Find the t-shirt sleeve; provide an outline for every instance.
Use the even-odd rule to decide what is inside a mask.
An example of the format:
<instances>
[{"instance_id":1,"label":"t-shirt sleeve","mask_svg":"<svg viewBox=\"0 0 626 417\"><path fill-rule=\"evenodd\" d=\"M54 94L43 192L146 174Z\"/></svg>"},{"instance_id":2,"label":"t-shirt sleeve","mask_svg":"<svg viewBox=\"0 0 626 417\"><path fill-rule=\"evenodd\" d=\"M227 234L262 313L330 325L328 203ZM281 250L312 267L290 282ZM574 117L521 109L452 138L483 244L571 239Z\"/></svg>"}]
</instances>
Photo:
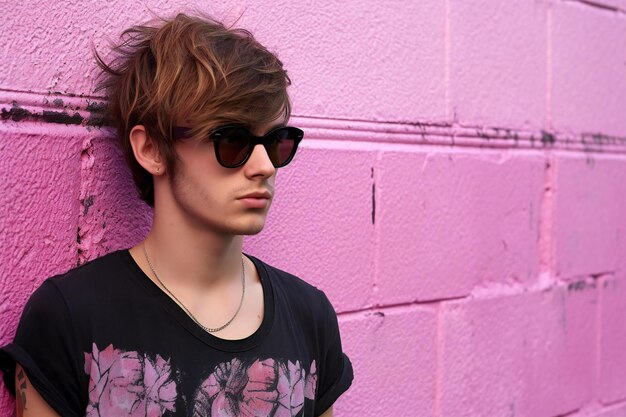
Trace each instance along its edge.
<instances>
[{"instance_id":1,"label":"t-shirt sleeve","mask_svg":"<svg viewBox=\"0 0 626 417\"><path fill-rule=\"evenodd\" d=\"M325 317L323 334L325 334L324 340L325 346L320 347L322 353L318 376L318 394L316 399L314 416L319 416L332 406L337 399L351 386L353 378L353 370L352 365L347 355L343 352L342 347L340 334L336 312L325 294L321 290L322 302L325 312Z\"/></svg>"},{"instance_id":2,"label":"t-shirt sleeve","mask_svg":"<svg viewBox=\"0 0 626 417\"><path fill-rule=\"evenodd\" d=\"M80 377L81 363L70 315L64 299L54 283L47 280L32 294L23 311L13 343L0 348L0 366L5 384L11 394L15 397L14 375L16 362L21 364L33 386L47 403L62 416L77 416L84 415L84 407L81 411Z\"/></svg>"}]
</instances>

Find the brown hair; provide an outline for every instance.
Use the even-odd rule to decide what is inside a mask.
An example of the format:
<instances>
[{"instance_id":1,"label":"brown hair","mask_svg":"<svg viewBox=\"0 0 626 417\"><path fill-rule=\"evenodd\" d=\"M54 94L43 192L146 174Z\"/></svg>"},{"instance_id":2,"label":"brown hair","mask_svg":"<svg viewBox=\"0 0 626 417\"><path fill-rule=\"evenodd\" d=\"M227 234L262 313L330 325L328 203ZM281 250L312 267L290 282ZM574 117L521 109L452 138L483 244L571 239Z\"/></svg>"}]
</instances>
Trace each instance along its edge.
<instances>
[{"instance_id":1,"label":"brown hair","mask_svg":"<svg viewBox=\"0 0 626 417\"><path fill-rule=\"evenodd\" d=\"M122 33L120 43L113 46L114 58L108 65L94 49L95 59L102 70L102 76L96 90L105 90L108 97L108 122L116 128L120 145L142 200L154 208L153 177L135 159L129 139L130 130L137 124L144 125L149 136L155 143L170 175L175 175L178 159L173 146L172 127L178 124L192 127L191 135L196 139L206 137L218 124L235 123L251 127L271 122L283 114L289 119L291 108L287 88L291 83L279 59L254 39L251 33L243 29L226 28L223 24L207 17L192 17L179 13L174 19L162 19L156 24L133 26Z\"/></svg>"}]
</instances>

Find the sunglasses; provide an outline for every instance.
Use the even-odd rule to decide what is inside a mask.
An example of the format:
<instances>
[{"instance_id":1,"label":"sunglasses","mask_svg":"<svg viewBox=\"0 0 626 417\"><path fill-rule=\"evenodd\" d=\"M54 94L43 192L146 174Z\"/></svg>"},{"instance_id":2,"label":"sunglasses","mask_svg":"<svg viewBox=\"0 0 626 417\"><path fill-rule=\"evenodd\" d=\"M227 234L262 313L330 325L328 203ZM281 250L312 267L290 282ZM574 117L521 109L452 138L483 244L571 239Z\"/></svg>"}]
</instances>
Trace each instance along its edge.
<instances>
[{"instance_id":1,"label":"sunglasses","mask_svg":"<svg viewBox=\"0 0 626 417\"><path fill-rule=\"evenodd\" d=\"M230 168L240 167L246 163L257 144L263 144L274 167L278 168L286 166L292 159L296 153L297 147L305 134L301 129L293 127L279 127L260 137L253 135L247 128L240 126L225 126L212 131L208 136L214 143L216 159L223 167ZM190 128L180 127L172 127L174 139L182 139L189 138Z\"/></svg>"}]
</instances>

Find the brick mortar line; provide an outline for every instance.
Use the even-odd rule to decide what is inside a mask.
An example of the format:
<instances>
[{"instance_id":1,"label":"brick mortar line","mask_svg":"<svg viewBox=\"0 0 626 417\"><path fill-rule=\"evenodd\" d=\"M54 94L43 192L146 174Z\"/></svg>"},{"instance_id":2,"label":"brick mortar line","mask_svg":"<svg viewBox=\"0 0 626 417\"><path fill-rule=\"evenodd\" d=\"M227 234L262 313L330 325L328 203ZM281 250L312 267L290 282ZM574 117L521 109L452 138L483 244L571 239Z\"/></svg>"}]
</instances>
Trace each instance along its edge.
<instances>
[{"instance_id":1,"label":"brick mortar line","mask_svg":"<svg viewBox=\"0 0 626 417\"><path fill-rule=\"evenodd\" d=\"M566 414L557 416L555 417L582 417L599 416L598 412L599 413L609 412L621 409L622 407L626 405L626 398L623 398L608 402L602 402L597 396L589 402L581 406L575 410Z\"/></svg>"},{"instance_id":2,"label":"brick mortar line","mask_svg":"<svg viewBox=\"0 0 626 417\"><path fill-rule=\"evenodd\" d=\"M461 147L506 149L560 149L588 153L626 153L626 137L613 136L600 133L585 133L549 132L541 130L525 130L513 128L489 126L474 126L457 123L435 122L422 123L396 122L381 122L305 116L294 115L292 119L304 128L308 128L307 138L322 139L333 138L347 140L371 142L384 142ZM52 95L43 96L33 93L13 92L0 90L0 105L3 123L44 123L91 128L105 127L103 115L105 102L82 97L71 97Z\"/></svg>"},{"instance_id":3,"label":"brick mortar line","mask_svg":"<svg viewBox=\"0 0 626 417\"><path fill-rule=\"evenodd\" d=\"M601 387L602 367L602 344L603 340L602 317L604 297L604 292L602 287L598 284L597 293L597 301L595 315L596 336L595 339L595 357L594 376L596 385Z\"/></svg>"},{"instance_id":4,"label":"brick mortar line","mask_svg":"<svg viewBox=\"0 0 626 417\"><path fill-rule=\"evenodd\" d=\"M386 311L392 312L399 309L403 309L407 307L428 310L432 310L436 313L442 304L456 301L471 300L479 301L492 299L502 297L519 296L530 292L536 292L540 293L553 290L560 286L569 291L577 291L587 287L598 286L598 282L600 278L615 277L613 271L608 271L597 274L582 275L574 277L560 278L554 278L548 282L539 282L538 279L526 285L520 284L495 283L494 288L484 287L475 287L467 294L463 295L423 301L410 301L370 306L366 307L349 310L338 311L337 316L346 318L364 315L384 315Z\"/></svg>"},{"instance_id":5,"label":"brick mortar line","mask_svg":"<svg viewBox=\"0 0 626 417\"><path fill-rule=\"evenodd\" d=\"M450 77L451 68L450 63L451 46L450 37L450 0L444 0L444 11L445 15L444 28L444 98L445 114L447 119L452 120L456 119L456 112L451 107Z\"/></svg>"},{"instance_id":6,"label":"brick mortar line","mask_svg":"<svg viewBox=\"0 0 626 417\"><path fill-rule=\"evenodd\" d=\"M437 314L436 321L436 328L435 332L436 336L435 345L436 345L435 352L436 361L435 368L435 382L434 411L434 417L442 417L442 402L444 386L443 376L444 370L444 362L445 336L443 314L443 310L441 304L437 307L436 314Z\"/></svg>"},{"instance_id":7,"label":"brick mortar line","mask_svg":"<svg viewBox=\"0 0 626 417\"><path fill-rule=\"evenodd\" d=\"M622 405L626 405L626 398L621 398L623 399L612 400L614 401L603 402L600 400L598 400L598 403L602 410L603 409L609 409L621 407Z\"/></svg>"},{"instance_id":8,"label":"brick mortar line","mask_svg":"<svg viewBox=\"0 0 626 417\"><path fill-rule=\"evenodd\" d=\"M553 4L548 3L545 10L546 24L546 80L545 103L545 125L552 131L552 87L553 79L552 64L553 42Z\"/></svg>"},{"instance_id":9,"label":"brick mortar line","mask_svg":"<svg viewBox=\"0 0 626 417\"><path fill-rule=\"evenodd\" d=\"M594 10L602 11L617 14L622 16L626 16L626 10L623 10L618 7L612 6L591 0L562 0L562 3L576 3Z\"/></svg>"},{"instance_id":10,"label":"brick mortar line","mask_svg":"<svg viewBox=\"0 0 626 417\"><path fill-rule=\"evenodd\" d=\"M543 177L541 195L537 216L539 216L538 237L538 241L537 248L539 252L539 273L544 274L554 281L555 271L555 245L553 233L554 233L554 215L556 207L555 185L557 177L556 172L557 167L556 162L556 158L552 152L547 152L544 162Z\"/></svg>"}]
</instances>

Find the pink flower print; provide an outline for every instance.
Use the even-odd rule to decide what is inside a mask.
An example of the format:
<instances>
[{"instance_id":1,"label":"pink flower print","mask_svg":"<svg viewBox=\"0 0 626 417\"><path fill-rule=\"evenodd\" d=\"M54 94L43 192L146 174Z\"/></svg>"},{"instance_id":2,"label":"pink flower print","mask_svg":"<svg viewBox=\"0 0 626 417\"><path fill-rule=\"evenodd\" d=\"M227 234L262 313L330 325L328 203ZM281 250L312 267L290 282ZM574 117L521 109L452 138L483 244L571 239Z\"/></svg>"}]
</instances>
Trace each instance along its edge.
<instances>
[{"instance_id":1,"label":"pink flower print","mask_svg":"<svg viewBox=\"0 0 626 417\"><path fill-rule=\"evenodd\" d=\"M137 392L139 394L137 399L131 408L132 417L160 417L167 411L175 411L176 389L176 385L175 381L171 379L171 368L169 362L157 354L156 361L152 361L149 357L145 356L143 363L143 378L139 384L133 383L127 383L129 393ZM138 392L136 388L140 388Z\"/></svg>"},{"instance_id":2,"label":"pink flower print","mask_svg":"<svg viewBox=\"0 0 626 417\"><path fill-rule=\"evenodd\" d=\"M278 366L275 360L270 358L262 361L257 359L247 370L248 381L243 391L240 406L241 416L268 417L275 407L278 396L278 392L276 388L278 372Z\"/></svg>"},{"instance_id":3,"label":"pink flower print","mask_svg":"<svg viewBox=\"0 0 626 417\"><path fill-rule=\"evenodd\" d=\"M160 417L167 411L175 411L176 389L176 383L171 377L171 368L169 363L158 354L155 361L144 355L140 355L136 352L127 352L115 349L110 345L104 350L99 352L94 343L92 354L85 353L85 371L90 374L89 397L89 402L86 412L87 417L98 416L125 415L133 417Z\"/></svg>"},{"instance_id":4,"label":"pink flower print","mask_svg":"<svg viewBox=\"0 0 626 417\"><path fill-rule=\"evenodd\" d=\"M278 394L278 407L274 415L276 417L291 417L296 415L302 408L304 404L304 386L305 382L304 373L298 360L295 364L289 361L286 363L281 363L279 367L279 377L277 386Z\"/></svg>"},{"instance_id":5,"label":"pink flower print","mask_svg":"<svg viewBox=\"0 0 626 417\"><path fill-rule=\"evenodd\" d=\"M315 398L316 387L317 381L317 377L316 362L317 361L313 360L310 368L310 372L305 378L305 389L304 394L306 398L314 400Z\"/></svg>"},{"instance_id":6,"label":"pink flower print","mask_svg":"<svg viewBox=\"0 0 626 417\"><path fill-rule=\"evenodd\" d=\"M240 416L239 404L242 397L242 393L248 380L245 366L239 359L235 358L228 362L222 363L217 366L214 371L202 384L195 395L194 416L203 417L209 416L216 417L223 417Z\"/></svg>"},{"instance_id":7,"label":"pink flower print","mask_svg":"<svg viewBox=\"0 0 626 417\"><path fill-rule=\"evenodd\" d=\"M298 415L304 407L305 393L307 398L314 399L317 379L316 360L311 363L311 375L307 375L299 361L293 362L289 361L283 362L270 358L263 360L257 359L252 362L244 362L236 358L228 362L222 363L214 368L213 373L205 379L196 392L194 399L193 417L270 417L292 417Z\"/></svg>"},{"instance_id":8,"label":"pink flower print","mask_svg":"<svg viewBox=\"0 0 626 417\"><path fill-rule=\"evenodd\" d=\"M92 346L92 353L85 353L85 373L90 374L89 387L89 403L85 414L90 417L95 416L100 417L101 415L99 408L101 398L106 398L105 392L109 382L111 368L115 362L120 352L116 350L110 345L102 351L99 351L95 343Z\"/></svg>"}]
</instances>

